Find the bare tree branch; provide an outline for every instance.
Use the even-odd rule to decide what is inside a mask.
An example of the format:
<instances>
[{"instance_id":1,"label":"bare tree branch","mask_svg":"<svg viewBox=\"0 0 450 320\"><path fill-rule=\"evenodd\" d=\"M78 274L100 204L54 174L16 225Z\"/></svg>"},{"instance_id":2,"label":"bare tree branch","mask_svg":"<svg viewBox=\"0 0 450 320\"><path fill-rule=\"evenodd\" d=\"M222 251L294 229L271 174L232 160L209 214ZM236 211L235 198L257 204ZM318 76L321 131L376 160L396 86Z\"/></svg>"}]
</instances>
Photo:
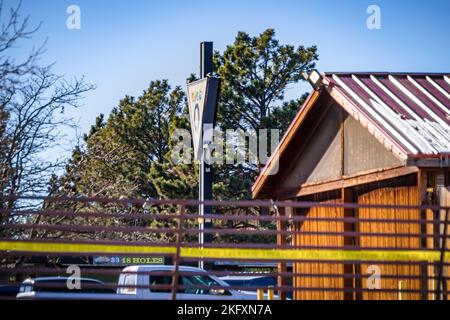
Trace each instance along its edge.
<instances>
[{"instance_id":1,"label":"bare tree branch","mask_svg":"<svg viewBox=\"0 0 450 320\"><path fill-rule=\"evenodd\" d=\"M20 195L26 193L41 193L47 190L50 178L55 171L63 165L62 159L52 160L46 155L47 151L62 143L63 135L60 130L64 127L74 128L74 122L63 114L68 107L77 108L84 94L95 87L87 84L83 78L68 80L52 72L52 65L42 66L38 63L40 58L45 51L45 43L33 50L21 61L14 59L14 49L24 40L31 39L40 28L40 24L33 28L29 26L29 16L22 17L20 13L21 3L9 10L9 14L5 15L3 2L0 2L0 176L1 195ZM15 209L29 206L31 203L18 203L12 200L0 202L2 209ZM7 216L0 223L8 220Z\"/></svg>"}]
</instances>

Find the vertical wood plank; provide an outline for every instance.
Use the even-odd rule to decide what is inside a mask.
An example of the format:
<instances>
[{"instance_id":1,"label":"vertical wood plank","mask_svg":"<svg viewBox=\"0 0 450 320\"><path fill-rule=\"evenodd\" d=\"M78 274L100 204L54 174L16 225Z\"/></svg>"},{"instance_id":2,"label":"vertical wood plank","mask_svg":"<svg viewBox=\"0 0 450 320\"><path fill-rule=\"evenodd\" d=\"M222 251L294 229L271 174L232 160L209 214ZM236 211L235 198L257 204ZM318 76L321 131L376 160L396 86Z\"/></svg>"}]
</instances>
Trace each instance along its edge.
<instances>
[{"instance_id":1,"label":"vertical wood plank","mask_svg":"<svg viewBox=\"0 0 450 320\"><path fill-rule=\"evenodd\" d=\"M282 261L277 264L277 287L283 287L287 286L287 280L286 276L282 276L282 274L287 272L287 265L285 261ZM285 220L277 220L277 246L285 246L287 242L286 241L286 236L280 233L282 231L286 231L287 224ZM286 211L287 211L285 207L281 207L278 210L277 216L282 218L286 217ZM286 296L287 294L285 290L278 290L278 298L281 300L286 300Z\"/></svg>"}]
</instances>

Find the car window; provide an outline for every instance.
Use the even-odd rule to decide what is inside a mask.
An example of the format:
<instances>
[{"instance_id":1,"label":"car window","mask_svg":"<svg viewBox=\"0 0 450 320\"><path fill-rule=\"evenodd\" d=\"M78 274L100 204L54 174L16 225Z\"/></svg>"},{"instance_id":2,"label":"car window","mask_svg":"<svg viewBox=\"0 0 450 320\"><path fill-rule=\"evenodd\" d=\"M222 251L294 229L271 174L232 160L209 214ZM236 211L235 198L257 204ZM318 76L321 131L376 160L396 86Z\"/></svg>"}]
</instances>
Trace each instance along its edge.
<instances>
[{"instance_id":1,"label":"car window","mask_svg":"<svg viewBox=\"0 0 450 320\"><path fill-rule=\"evenodd\" d=\"M123 281L120 283L125 286L124 287L120 287L118 291L119 294L136 294L137 290L136 286L137 282L137 275L135 274L126 274L124 275L123 276Z\"/></svg>"},{"instance_id":2,"label":"car window","mask_svg":"<svg viewBox=\"0 0 450 320\"><path fill-rule=\"evenodd\" d=\"M32 290L32 285L29 283L25 283L27 284L22 284L20 287L20 292L22 293L27 292L31 292Z\"/></svg>"},{"instance_id":3,"label":"car window","mask_svg":"<svg viewBox=\"0 0 450 320\"><path fill-rule=\"evenodd\" d=\"M222 286L216 281L209 276L197 275L191 276L180 276L178 279L178 284L186 287L178 290L177 293L196 294L206 294L211 290L209 289L197 288L200 286ZM151 286L156 285L166 285L170 286L172 283L172 276L151 275L149 278L149 282ZM170 293L171 291L170 287L166 288L150 288L150 291L154 292L165 293ZM225 294L229 294L228 290ZM192 287L196 285L197 287Z\"/></svg>"},{"instance_id":4,"label":"car window","mask_svg":"<svg viewBox=\"0 0 450 320\"><path fill-rule=\"evenodd\" d=\"M182 276L181 279L180 284L184 286L186 286L182 291L183 293L194 294L200 294L200 290L202 293L203 291L199 289L194 287L196 283L196 282L192 277ZM205 285L207 284L200 283L200 285Z\"/></svg>"},{"instance_id":5,"label":"car window","mask_svg":"<svg viewBox=\"0 0 450 320\"><path fill-rule=\"evenodd\" d=\"M31 285L26 285L24 288L24 292L30 291L41 292L71 293L113 293L114 291L110 289L104 288L100 285L104 284L100 281L81 279L80 289L75 288L69 289L67 285L67 279L57 279L55 280L44 280L35 282L31 290Z\"/></svg>"},{"instance_id":6,"label":"car window","mask_svg":"<svg viewBox=\"0 0 450 320\"><path fill-rule=\"evenodd\" d=\"M73 291L68 289L67 285L66 280L61 280L57 279L59 280L48 280L36 281L33 285L33 291L38 292L56 292L60 293L65 292L72 292L79 291L74 289Z\"/></svg>"},{"instance_id":7,"label":"car window","mask_svg":"<svg viewBox=\"0 0 450 320\"><path fill-rule=\"evenodd\" d=\"M81 283L81 288L77 290L75 290L75 292L84 293L115 293L113 289L107 288L104 287L104 283L100 281L90 280L83 280L82 278ZM74 293L74 290L69 291Z\"/></svg>"},{"instance_id":8,"label":"car window","mask_svg":"<svg viewBox=\"0 0 450 320\"><path fill-rule=\"evenodd\" d=\"M181 281L182 285L188 287L184 289L184 293L191 294L209 294L210 290L209 288L203 288L200 286L204 286L208 287L212 286L216 286L220 287L222 285L212 278L208 276L202 275L194 275L190 276L182 276ZM224 295L230 295L231 293L227 290L225 290ZM191 287L195 285L197 287Z\"/></svg>"},{"instance_id":9,"label":"car window","mask_svg":"<svg viewBox=\"0 0 450 320\"><path fill-rule=\"evenodd\" d=\"M166 285L170 286L172 283L172 276L150 275L149 279L149 283L151 286L156 285ZM167 293L171 292L171 288L169 287L167 288L150 288L150 291L154 292ZM177 291L180 292L182 291Z\"/></svg>"}]
</instances>

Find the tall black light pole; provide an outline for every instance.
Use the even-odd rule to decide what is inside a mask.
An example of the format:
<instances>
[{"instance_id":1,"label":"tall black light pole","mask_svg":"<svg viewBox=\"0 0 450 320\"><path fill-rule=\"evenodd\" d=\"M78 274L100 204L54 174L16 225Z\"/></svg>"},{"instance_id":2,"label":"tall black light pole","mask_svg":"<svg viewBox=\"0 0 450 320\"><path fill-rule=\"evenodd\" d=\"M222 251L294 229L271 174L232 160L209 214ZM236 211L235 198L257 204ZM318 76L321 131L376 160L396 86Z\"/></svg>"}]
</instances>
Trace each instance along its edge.
<instances>
[{"instance_id":1,"label":"tall black light pole","mask_svg":"<svg viewBox=\"0 0 450 320\"><path fill-rule=\"evenodd\" d=\"M212 74L214 70L213 69L213 42L203 42L201 43L200 44L200 78L206 78L208 74Z\"/></svg>"},{"instance_id":2,"label":"tall black light pole","mask_svg":"<svg viewBox=\"0 0 450 320\"><path fill-rule=\"evenodd\" d=\"M201 158L199 164L199 201L212 200L212 169L210 164L206 161L205 157L208 150L210 141L204 138L204 134L202 137L202 147ZM202 79L213 73L213 42L202 42L200 45L200 78ZM212 223L210 219L201 219L199 226L200 230L199 237L199 243L201 247L203 244L212 242L212 234L202 232L206 229L212 229ZM207 109L214 106L205 104L203 128L207 128L209 126L213 129L213 118L209 117L206 117L208 113L211 114L211 111L215 113L215 110L209 110ZM199 214L202 216L207 215L212 213L212 209L211 206L206 206L203 204L199 204ZM199 267L203 269L206 267L202 259L199 263Z\"/></svg>"},{"instance_id":3,"label":"tall black light pole","mask_svg":"<svg viewBox=\"0 0 450 320\"><path fill-rule=\"evenodd\" d=\"M212 242L212 234L208 233L204 234L204 230L212 228L212 223L210 219L204 219L204 216L212 213L212 206L205 206L202 202L212 199L212 184L211 149L213 140L213 136L212 132L214 127L220 89L220 78L213 75L213 46L212 42L202 42L200 46L200 79L187 84L187 94L189 110L189 116L191 127L195 159L199 161L199 198L200 202L199 209L199 215L203 217L199 221L199 243L200 247ZM199 267L204 268L205 266L203 261L199 261Z\"/></svg>"}]
</instances>

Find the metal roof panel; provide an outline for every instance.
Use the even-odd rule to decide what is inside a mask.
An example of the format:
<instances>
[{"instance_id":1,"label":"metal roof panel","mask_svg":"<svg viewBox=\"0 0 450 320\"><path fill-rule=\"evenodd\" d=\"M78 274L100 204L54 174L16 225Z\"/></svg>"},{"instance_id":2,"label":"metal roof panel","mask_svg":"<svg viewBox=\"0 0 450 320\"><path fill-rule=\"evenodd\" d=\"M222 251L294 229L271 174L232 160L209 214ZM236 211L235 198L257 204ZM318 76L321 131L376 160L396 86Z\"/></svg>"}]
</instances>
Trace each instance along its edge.
<instances>
[{"instance_id":1,"label":"metal roof panel","mask_svg":"<svg viewBox=\"0 0 450 320\"><path fill-rule=\"evenodd\" d=\"M360 111L370 118L374 125L381 128L383 134L394 140L398 144L404 146L408 152L408 156L421 155L437 155L450 153L450 75L446 74L424 73L356 73L341 72L337 73L327 73L323 74L329 84L337 86L348 101L357 105Z\"/></svg>"}]
</instances>

